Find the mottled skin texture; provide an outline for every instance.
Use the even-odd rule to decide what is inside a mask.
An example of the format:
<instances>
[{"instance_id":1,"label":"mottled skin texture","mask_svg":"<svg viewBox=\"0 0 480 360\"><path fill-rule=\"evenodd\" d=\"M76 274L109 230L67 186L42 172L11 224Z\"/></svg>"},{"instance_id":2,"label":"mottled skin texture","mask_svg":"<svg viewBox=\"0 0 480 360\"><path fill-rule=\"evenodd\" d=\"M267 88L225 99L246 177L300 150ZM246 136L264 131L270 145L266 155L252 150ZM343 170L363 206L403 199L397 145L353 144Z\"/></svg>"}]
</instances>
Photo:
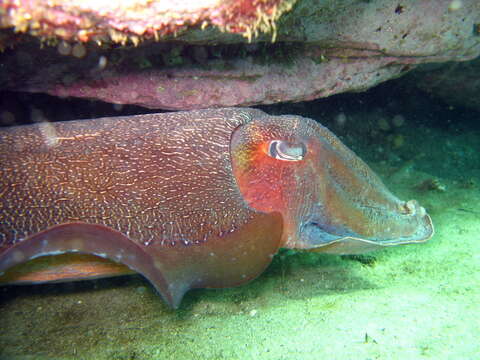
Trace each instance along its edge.
<instances>
[{"instance_id":1,"label":"mottled skin texture","mask_svg":"<svg viewBox=\"0 0 480 360\"><path fill-rule=\"evenodd\" d=\"M395 198L368 167L327 130L311 120L295 116L272 117L256 109L218 109L41 124L0 130L0 272L36 257L69 252L95 254L124 264L148 278L169 304L176 308L187 289L198 287L223 287L241 284L257 276L270 262L279 247L311 249L337 253L359 253L379 246L426 241L434 231L424 209L414 202L405 203ZM281 142L280 152L293 153L300 148L306 151L293 161L279 158L273 142Z\"/></svg>"}]
</instances>

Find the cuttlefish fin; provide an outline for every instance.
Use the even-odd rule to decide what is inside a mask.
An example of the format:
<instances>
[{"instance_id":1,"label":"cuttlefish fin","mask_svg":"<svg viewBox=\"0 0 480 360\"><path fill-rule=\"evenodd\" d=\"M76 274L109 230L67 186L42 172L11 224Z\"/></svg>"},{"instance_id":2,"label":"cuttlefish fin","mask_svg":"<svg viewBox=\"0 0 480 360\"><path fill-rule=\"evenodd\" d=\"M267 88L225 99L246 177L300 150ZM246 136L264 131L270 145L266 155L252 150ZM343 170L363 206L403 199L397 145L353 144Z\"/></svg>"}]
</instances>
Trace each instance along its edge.
<instances>
[{"instance_id":1,"label":"cuttlefish fin","mask_svg":"<svg viewBox=\"0 0 480 360\"><path fill-rule=\"evenodd\" d=\"M64 282L68 281L87 280L134 274L135 272L124 265L113 261L90 254L72 253L65 253L53 256L41 256L25 263L19 264L8 270L0 277L0 285L16 284L21 285L44 283Z\"/></svg>"},{"instance_id":2,"label":"cuttlefish fin","mask_svg":"<svg viewBox=\"0 0 480 360\"><path fill-rule=\"evenodd\" d=\"M40 281L45 281L45 276L55 281L110 276L106 271L112 271L118 274L136 272L144 276L156 289L165 301L173 308L177 308L186 292L193 288L211 288L235 286L250 281L261 273L270 263L280 244L283 222L279 213L266 214L253 213L248 221L238 229L214 236L206 242L193 245L184 245L170 241L158 241L148 245L144 245L129 238L125 235L104 225L81 223L67 223L54 226L30 236L6 248L0 249L0 282L6 282L9 276L15 279L16 273L1 274L9 269L14 269L22 264L46 257L65 256L66 263L60 264L60 269L45 269ZM82 263L69 263L71 253L93 255L116 262L112 264L102 263L103 269L97 269L99 261L94 259L93 268L85 270L92 258L84 257Z\"/></svg>"},{"instance_id":3,"label":"cuttlefish fin","mask_svg":"<svg viewBox=\"0 0 480 360\"><path fill-rule=\"evenodd\" d=\"M69 253L91 254L123 264L134 271L144 275L154 286L167 303L176 308L183 295L189 288L189 284L176 283L173 279L169 279L169 285L153 259L144 250L141 246L119 232L102 225L81 223L68 223L55 226L31 236L10 247L0 255L0 274L6 270L30 260L45 256ZM95 275L96 270L92 269L91 274L82 274L86 277ZM72 275L78 278L77 274L65 274L60 276L68 277Z\"/></svg>"}]
</instances>

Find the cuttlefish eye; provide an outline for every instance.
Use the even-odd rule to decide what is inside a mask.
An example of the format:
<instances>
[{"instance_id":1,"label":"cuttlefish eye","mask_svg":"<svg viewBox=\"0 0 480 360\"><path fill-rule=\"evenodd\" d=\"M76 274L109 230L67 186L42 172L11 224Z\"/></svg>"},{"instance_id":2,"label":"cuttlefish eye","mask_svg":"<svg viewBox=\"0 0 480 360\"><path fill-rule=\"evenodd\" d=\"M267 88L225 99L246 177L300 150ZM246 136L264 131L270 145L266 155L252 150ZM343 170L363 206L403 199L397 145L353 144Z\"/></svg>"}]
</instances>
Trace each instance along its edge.
<instances>
[{"instance_id":1,"label":"cuttlefish eye","mask_svg":"<svg viewBox=\"0 0 480 360\"><path fill-rule=\"evenodd\" d=\"M306 154L306 146L302 143L295 143L286 141L278 140L273 140L269 143L268 150L268 155L276 159L286 161L298 161L303 160Z\"/></svg>"}]
</instances>

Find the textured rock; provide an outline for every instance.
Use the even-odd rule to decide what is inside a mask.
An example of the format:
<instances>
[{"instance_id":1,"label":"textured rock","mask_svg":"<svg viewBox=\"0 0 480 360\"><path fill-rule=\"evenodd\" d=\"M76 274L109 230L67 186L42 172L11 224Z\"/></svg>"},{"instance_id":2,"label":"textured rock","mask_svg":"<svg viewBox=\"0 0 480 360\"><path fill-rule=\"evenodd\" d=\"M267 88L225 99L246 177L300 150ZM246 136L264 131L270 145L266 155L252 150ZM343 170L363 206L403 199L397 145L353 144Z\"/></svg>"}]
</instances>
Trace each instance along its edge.
<instances>
[{"instance_id":1,"label":"textured rock","mask_svg":"<svg viewBox=\"0 0 480 360\"><path fill-rule=\"evenodd\" d=\"M5 88L47 93L60 96L72 96L99 99L114 103L135 104L151 108L174 109L192 109L205 107L266 104L284 101L304 101L347 91L360 91L407 72L418 64L436 62L468 60L480 55L480 4L477 0L451 1L442 0L402 1L385 0L357 1L329 1L299 0L291 11L283 15L276 23L270 22L270 29L276 28L276 43L270 45L272 32L254 38L255 43L247 45L244 37L208 28L204 31L194 27L179 34L175 42L165 43L147 42L136 48L119 49L92 43L82 45L66 42L41 50L33 42L6 52L1 59L4 65L0 70L0 84Z\"/></svg>"},{"instance_id":2,"label":"textured rock","mask_svg":"<svg viewBox=\"0 0 480 360\"><path fill-rule=\"evenodd\" d=\"M284 12L290 10L296 0L203 0L199 1L183 0L123 0L119 1L101 0L3 0L0 4L0 27L14 27L17 32L24 32L44 38L54 38L66 40L76 40L84 42L91 40L98 41L111 41L124 44L130 41L135 44L146 39L157 39L181 33L190 28L213 26L223 31L242 34L248 37L264 31L274 31L274 23Z\"/></svg>"}]
</instances>

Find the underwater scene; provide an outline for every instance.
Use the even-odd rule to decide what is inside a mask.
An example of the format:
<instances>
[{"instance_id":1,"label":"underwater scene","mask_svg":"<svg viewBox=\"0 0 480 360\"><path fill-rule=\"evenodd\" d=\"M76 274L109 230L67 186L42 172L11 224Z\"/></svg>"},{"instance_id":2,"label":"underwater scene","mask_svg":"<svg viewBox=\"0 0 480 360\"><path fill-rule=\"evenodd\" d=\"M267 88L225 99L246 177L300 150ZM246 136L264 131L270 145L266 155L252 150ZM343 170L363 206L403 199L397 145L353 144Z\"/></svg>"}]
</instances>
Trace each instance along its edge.
<instances>
[{"instance_id":1,"label":"underwater scene","mask_svg":"<svg viewBox=\"0 0 480 360\"><path fill-rule=\"evenodd\" d=\"M335 255L281 250L263 274L248 284L231 289L195 290L188 292L177 310L170 309L146 280L138 275L98 280L24 286L5 286L0 289L0 314L2 329L0 336L0 359L187 359L199 357L207 359L315 359L319 358L340 359L460 358L475 359L479 351L478 316L479 298L480 168L480 113L448 105L431 99L427 94L405 90L396 80L361 94L339 95L325 100L265 107L270 114L297 114L319 120L369 164L392 191L402 199L416 198L427 209L435 226L435 235L426 243L382 250L361 255ZM63 108L58 100L14 94L7 95L25 98L24 106ZM79 101L69 105L87 108L106 105Z\"/></svg>"},{"instance_id":2,"label":"underwater scene","mask_svg":"<svg viewBox=\"0 0 480 360\"><path fill-rule=\"evenodd\" d=\"M475 0L376 1L288 0L212 2L136 1L131 4L77 3L65 0L31 2L5 0L0 2L0 323L0 360L47 359L71 360L256 359L267 360L480 359L480 4Z\"/></svg>"}]
</instances>

